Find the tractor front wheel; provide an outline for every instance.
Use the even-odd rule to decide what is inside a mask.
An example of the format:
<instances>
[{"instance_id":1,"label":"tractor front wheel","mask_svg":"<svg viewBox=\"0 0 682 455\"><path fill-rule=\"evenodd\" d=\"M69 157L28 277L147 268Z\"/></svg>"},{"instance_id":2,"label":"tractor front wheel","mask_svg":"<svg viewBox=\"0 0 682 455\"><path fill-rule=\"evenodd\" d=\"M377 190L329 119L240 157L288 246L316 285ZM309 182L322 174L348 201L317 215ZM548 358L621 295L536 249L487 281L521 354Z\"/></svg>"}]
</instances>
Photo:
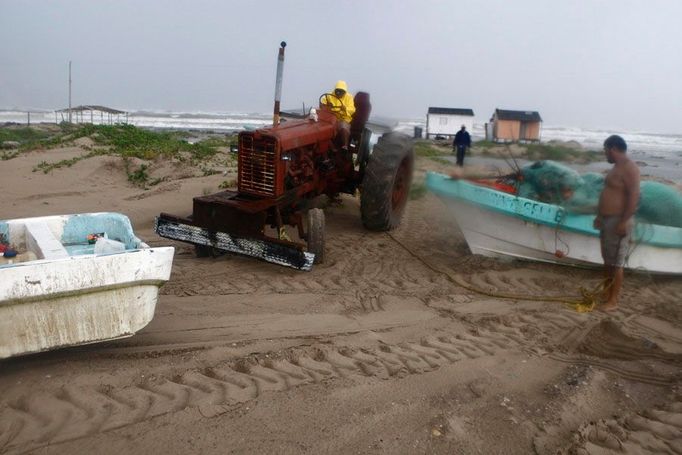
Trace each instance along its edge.
<instances>
[{"instance_id":1,"label":"tractor front wheel","mask_svg":"<svg viewBox=\"0 0 682 455\"><path fill-rule=\"evenodd\" d=\"M377 231L385 231L393 229L400 224L406 205L412 180L412 174L414 161L413 142L406 134L392 132L382 136L374 147L369 159L362 182L361 199L361 216L363 224L367 229Z\"/></svg>"},{"instance_id":2,"label":"tractor front wheel","mask_svg":"<svg viewBox=\"0 0 682 455\"><path fill-rule=\"evenodd\" d=\"M318 208L314 208L307 211L307 248L308 252L315 254L314 264L318 264L323 263L324 259L325 229L325 218L324 211Z\"/></svg>"}]
</instances>

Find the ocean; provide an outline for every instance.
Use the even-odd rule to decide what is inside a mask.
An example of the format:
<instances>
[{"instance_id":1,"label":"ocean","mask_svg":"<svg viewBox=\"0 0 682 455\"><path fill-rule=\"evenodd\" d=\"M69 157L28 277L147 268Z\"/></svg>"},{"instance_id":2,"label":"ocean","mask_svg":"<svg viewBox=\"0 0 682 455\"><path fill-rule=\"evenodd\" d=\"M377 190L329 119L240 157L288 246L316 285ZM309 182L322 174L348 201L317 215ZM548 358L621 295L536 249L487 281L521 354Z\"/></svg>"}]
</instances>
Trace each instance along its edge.
<instances>
[{"instance_id":1,"label":"ocean","mask_svg":"<svg viewBox=\"0 0 682 455\"><path fill-rule=\"evenodd\" d=\"M591 129L543 124L541 135L543 141L557 140L562 141L576 141L589 150L601 150L604 139L612 134L621 134L628 144L629 150L634 158L643 160L649 158L678 162L682 157L682 134L665 134L645 132L633 132L599 129ZM272 114L256 113L210 112L193 112L131 111L128 116L128 123L141 127L159 129L188 129L204 131L227 132L258 128L269 125L272 120ZM425 130L425 119L394 119L393 123L396 130L412 135L416 126ZM30 113L31 123L54 123L61 120L61 116L53 111L37 110ZM27 111L11 110L0 110L0 124L7 122L27 123ZM475 122L472 134L474 140L484 139L484 124ZM92 120L97 124L100 119L95 115ZM89 115L86 113L84 120L89 121Z\"/></svg>"}]
</instances>

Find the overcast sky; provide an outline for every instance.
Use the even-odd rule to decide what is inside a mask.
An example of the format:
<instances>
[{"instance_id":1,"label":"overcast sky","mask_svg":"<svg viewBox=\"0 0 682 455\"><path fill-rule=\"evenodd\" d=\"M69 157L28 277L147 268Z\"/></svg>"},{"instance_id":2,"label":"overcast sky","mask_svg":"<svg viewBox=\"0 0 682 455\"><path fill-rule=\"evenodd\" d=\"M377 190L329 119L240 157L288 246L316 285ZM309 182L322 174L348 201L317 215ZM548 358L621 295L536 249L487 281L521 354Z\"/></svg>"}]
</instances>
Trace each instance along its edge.
<instances>
[{"instance_id":1,"label":"overcast sky","mask_svg":"<svg viewBox=\"0 0 682 455\"><path fill-rule=\"evenodd\" d=\"M473 108L478 121L486 121L495 108L539 111L547 124L593 128L609 128L682 133L682 1L645 0L563 1L556 0L418 1L391 0L231 1L92 1L32 1L0 0L0 108L60 108L68 105L68 60L73 62L73 104L101 104L124 109L157 109L177 111L271 112L278 42L287 40L282 106L293 107L316 101L319 94L330 90L337 79L347 80L351 91L370 91L374 114L405 118L423 118L429 106Z\"/></svg>"}]
</instances>

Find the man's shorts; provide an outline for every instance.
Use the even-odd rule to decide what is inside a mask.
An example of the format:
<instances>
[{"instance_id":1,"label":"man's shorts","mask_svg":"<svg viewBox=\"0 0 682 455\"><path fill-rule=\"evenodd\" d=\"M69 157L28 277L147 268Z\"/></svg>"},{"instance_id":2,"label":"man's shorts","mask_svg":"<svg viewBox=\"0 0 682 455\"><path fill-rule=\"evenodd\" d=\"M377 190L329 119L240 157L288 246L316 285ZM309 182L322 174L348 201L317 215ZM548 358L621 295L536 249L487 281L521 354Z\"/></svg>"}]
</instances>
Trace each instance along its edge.
<instances>
[{"instance_id":1,"label":"man's shorts","mask_svg":"<svg viewBox=\"0 0 682 455\"><path fill-rule=\"evenodd\" d=\"M602 216L601 220L600 239L602 256L605 265L622 268L625 264L629 252L632 227L629 225L625 236L621 236L616 233L616 229L621 219L621 216Z\"/></svg>"},{"instance_id":2,"label":"man's shorts","mask_svg":"<svg viewBox=\"0 0 682 455\"><path fill-rule=\"evenodd\" d=\"M351 127L350 123L346 122L342 120L338 120L337 123L337 131L344 130L348 131L349 132L351 131Z\"/></svg>"}]
</instances>

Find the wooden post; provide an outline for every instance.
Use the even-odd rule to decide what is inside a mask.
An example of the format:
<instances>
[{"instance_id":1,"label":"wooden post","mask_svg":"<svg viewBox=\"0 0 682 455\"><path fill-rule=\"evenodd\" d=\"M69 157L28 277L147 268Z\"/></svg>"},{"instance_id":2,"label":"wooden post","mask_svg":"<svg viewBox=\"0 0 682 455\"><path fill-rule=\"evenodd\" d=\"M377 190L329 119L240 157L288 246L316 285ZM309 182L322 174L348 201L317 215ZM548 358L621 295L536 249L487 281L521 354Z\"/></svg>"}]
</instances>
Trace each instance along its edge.
<instances>
[{"instance_id":1,"label":"wooden post","mask_svg":"<svg viewBox=\"0 0 682 455\"><path fill-rule=\"evenodd\" d=\"M27 126L31 127L30 126L30 112L27 112Z\"/></svg>"}]
</instances>

